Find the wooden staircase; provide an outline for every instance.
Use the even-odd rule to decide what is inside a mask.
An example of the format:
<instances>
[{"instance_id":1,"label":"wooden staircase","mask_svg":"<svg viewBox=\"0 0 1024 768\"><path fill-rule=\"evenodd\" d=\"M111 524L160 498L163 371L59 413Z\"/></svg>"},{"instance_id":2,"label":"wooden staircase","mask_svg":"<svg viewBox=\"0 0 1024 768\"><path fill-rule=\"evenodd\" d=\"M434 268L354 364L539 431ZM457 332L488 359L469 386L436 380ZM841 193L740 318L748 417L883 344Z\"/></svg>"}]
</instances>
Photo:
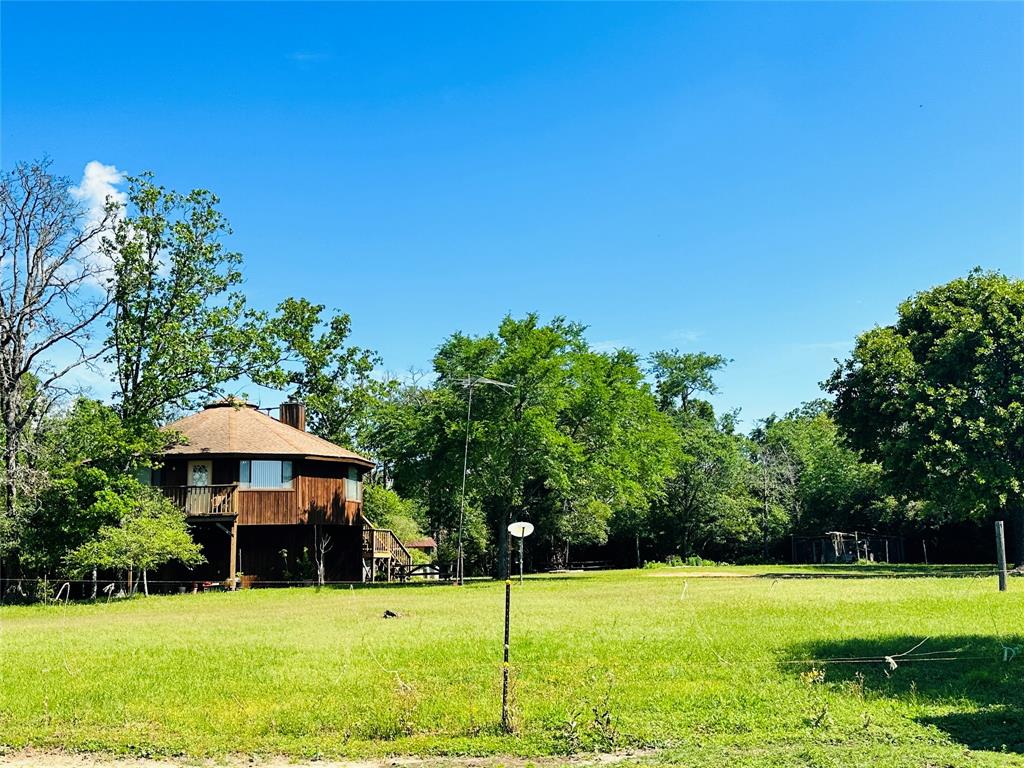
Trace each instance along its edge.
<instances>
[{"instance_id":1,"label":"wooden staircase","mask_svg":"<svg viewBox=\"0 0 1024 768\"><path fill-rule=\"evenodd\" d=\"M392 582L395 578L404 582L413 567L412 556L392 530L373 527L369 521L363 518L362 545L363 581L376 582L380 574L384 574L388 583Z\"/></svg>"}]
</instances>

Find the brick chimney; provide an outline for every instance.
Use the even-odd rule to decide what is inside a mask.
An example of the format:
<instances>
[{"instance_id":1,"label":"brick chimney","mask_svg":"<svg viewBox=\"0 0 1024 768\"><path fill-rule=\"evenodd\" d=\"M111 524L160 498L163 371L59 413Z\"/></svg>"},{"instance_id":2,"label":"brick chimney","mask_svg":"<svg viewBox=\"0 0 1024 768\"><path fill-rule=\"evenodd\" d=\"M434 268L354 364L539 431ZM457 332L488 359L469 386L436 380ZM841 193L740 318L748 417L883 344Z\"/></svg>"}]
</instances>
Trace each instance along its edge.
<instances>
[{"instance_id":1,"label":"brick chimney","mask_svg":"<svg viewBox=\"0 0 1024 768\"><path fill-rule=\"evenodd\" d=\"M304 404L296 402L286 402L281 404L279 420L283 423L305 432L305 409Z\"/></svg>"}]
</instances>

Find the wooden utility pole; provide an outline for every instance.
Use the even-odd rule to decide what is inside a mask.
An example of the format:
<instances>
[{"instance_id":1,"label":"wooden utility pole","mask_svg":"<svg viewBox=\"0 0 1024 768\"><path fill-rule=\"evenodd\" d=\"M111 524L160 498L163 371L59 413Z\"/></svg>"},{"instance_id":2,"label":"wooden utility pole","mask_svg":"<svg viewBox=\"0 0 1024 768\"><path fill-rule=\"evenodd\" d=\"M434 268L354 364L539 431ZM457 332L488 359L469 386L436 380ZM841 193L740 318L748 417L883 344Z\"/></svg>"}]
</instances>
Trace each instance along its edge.
<instances>
[{"instance_id":1,"label":"wooden utility pole","mask_svg":"<svg viewBox=\"0 0 1024 768\"><path fill-rule=\"evenodd\" d=\"M237 518L234 519L230 532L229 570L228 577L228 588L233 592L236 588L237 538Z\"/></svg>"},{"instance_id":2,"label":"wooden utility pole","mask_svg":"<svg viewBox=\"0 0 1024 768\"><path fill-rule=\"evenodd\" d=\"M1007 565L1005 549L1004 521L1000 520L995 522L995 530L996 548L998 571L999 591L1003 592L1007 590Z\"/></svg>"}]
</instances>

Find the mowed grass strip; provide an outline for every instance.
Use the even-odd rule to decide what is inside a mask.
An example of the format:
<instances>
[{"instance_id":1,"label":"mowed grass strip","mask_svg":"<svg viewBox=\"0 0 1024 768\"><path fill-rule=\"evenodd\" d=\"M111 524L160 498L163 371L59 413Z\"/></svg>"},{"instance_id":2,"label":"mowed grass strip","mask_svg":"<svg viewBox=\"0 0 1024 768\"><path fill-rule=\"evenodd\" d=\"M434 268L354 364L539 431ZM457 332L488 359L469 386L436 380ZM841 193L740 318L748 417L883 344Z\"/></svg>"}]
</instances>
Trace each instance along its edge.
<instances>
[{"instance_id":1,"label":"mowed grass strip","mask_svg":"<svg viewBox=\"0 0 1024 768\"><path fill-rule=\"evenodd\" d=\"M993 577L873 577L855 569L835 569L824 577L793 579L771 569L680 569L532 577L513 587L512 649L516 732L508 736L499 729L503 584L263 590L224 594L168 596L109 603L0 608L0 743L11 749L34 748L198 757L249 754L360 756L395 754L540 756L589 750L660 749L661 759L684 765L714 758L735 765L1017 765L1024 750L1024 655L1004 663L1004 649L1024 644L1024 581L999 595ZM805 661L892 656L898 666ZM898 656L928 637L911 660ZM382 619L386 608L401 614L398 619Z\"/></svg>"}]
</instances>

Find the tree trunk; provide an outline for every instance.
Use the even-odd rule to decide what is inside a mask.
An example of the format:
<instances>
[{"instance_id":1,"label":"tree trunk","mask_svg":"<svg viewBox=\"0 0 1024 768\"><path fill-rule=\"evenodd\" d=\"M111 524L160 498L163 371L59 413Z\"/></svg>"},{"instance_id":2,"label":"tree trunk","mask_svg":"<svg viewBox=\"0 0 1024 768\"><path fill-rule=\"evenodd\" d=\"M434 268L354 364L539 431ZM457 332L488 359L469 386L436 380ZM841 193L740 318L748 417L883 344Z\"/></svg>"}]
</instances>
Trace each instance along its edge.
<instances>
[{"instance_id":1,"label":"tree trunk","mask_svg":"<svg viewBox=\"0 0 1024 768\"><path fill-rule=\"evenodd\" d=\"M635 538L636 548L636 555L637 569L642 568L641 554L640 545L640 538L637 534Z\"/></svg>"},{"instance_id":2,"label":"tree trunk","mask_svg":"<svg viewBox=\"0 0 1024 768\"><path fill-rule=\"evenodd\" d=\"M142 578L144 595L148 597L149 596L148 587L147 569L143 568L142 571Z\"/></svg>"},{"instance_id":3,"label":"tree trunk","mask_svg":"<svg viewBox=\"0 0 1024 768\"><path fill-rule=\"evenodd\" d=\"M15 515L17 487L15 479L16 469L16 447L9 430L13 429L13 425L5 425L5 442L3 454L4 488L4 509L5 521L9 524L13 524ZM0 549L4 549L5 541L0 541Z\"/></svg>"}]
</instances>

